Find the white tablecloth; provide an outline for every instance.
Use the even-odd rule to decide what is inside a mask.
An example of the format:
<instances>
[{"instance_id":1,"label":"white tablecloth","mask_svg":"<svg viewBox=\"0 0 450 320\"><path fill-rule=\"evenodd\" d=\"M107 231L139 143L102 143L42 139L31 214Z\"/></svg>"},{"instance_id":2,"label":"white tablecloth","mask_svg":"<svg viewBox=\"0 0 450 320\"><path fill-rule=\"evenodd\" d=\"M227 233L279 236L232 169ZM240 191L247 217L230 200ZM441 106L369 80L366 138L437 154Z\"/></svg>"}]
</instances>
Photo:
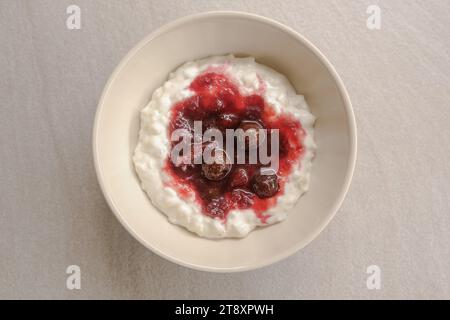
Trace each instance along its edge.
<instances>
[{"instance_id":1,"label":"white tablecloth","mask_svg":"<svg viewBox=\"0 0 450 320\"><path fill-rule=\"evenodd\" d=\"M0 298L282 298L450 298L450 87L450 2L446 0L423 1L419 0L335 1L302 0L266 1L150 0L131 1L107 0L66 0L40 1L1 0L0 5L0 178ZM213 274L189 270L166 261L146 249L130 236L109 210L97 184L92 161L91 136L95 109L105 82L120 59L143 37L165 23L187 14L218 9L250 11L276 19L298 30L320 48L334 65L347 86L356 114L359 138L357 165L352 185L342 208L324 232L306 248L286 260L264 269L236 274ZM76 3L81 9L81 30L67 30L66 25L66 7ZM73 264L81 267L81 290L66 290L66 267ZM381 30L370 30L366 27L367 7L372 4L380 5L382 21ZM378 265L381 271L381 290L369 290L366 286L368 265Z\"/></svg>"}]
</instances>

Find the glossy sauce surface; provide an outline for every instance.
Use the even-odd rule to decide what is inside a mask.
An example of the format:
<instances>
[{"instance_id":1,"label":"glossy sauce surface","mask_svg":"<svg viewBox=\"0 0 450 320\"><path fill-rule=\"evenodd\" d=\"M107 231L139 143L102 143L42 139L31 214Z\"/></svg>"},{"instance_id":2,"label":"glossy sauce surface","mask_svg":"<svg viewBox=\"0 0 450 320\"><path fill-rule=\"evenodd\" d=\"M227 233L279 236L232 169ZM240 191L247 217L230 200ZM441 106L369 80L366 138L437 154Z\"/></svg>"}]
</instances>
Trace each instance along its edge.
<instances>
[{"instance_id":1,"label":"glossy sauce surface","mask_svg":"<svg viewBox=\"0 0 450 320\"><path fill-rule=\"evenodd\" d=\"M208 72L199 76L191 83L190 88L195 94L173 106L170 117L169 138L175 129L186 129L192 133L194 129L194 121L202 121L202 132L210 128L215 128L221 131L225 138L225 129L245 128L245 124L249 122L255 122L265 129L279 129L279 169L276 174L277 188L270 197L263 197L258 195L261 185L254 185L261 182L259 171L262 165L259 161L255 164L239 164L234 163L224 178L214 181L206 178L201 164L183 165L175 165L168 157L165 169L172 178L170 185L176 189L182 197L187 197L194 191L196 201L201 205L203 213L214 218L226 219L228 213L234 209L252 209L263 223L269 217L263 214L269 208L276 204L277 197L284 192L284 183L294 164L298 164L304 150L302 142L305 134L301 126L300 122L287 114L275 114L272 108L265 101L262 95L256 94L247 96L241 95L237 86L224 74L216 72ZM270 133L267 137L268 146L270 146ZM172 142L172 146L178 142ZM274 187L272 182L269 186Z\"/></svg>"}]
</instances>

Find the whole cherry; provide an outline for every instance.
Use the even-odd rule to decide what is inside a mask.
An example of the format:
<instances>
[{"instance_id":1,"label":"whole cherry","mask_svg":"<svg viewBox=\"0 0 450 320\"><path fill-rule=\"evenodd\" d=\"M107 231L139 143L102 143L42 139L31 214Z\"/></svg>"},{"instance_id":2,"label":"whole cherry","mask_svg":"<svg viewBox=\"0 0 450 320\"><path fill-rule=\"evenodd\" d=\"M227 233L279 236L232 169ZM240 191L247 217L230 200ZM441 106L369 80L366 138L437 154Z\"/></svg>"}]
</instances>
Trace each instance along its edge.
<instances>
[{"instance_id":1,"label":"whole cherry","mask_svg":"<svg viewBox=\"0 0 450 320\"><path fill-rule=\"evenodd\" d=\"M252 183L252 188L255 193L261 198L269 198L273 196L278 192L279 188L278 178L276 174L272 174L264 175L259 173L254 176Z\"/></svg>"},{"instance_id":2,"label":"whole cherry","mask_svg":"<svg viewBox=\"0 0 450 320\"><path fill-rule=\"evenodd\" d=\"M236 114L230 113L223 113L218 116L218 123L222 128L227 129L231 129L236 128L239 124L239 118Z\"/></svg>"},{"instance_id":3,"label":"whole cherry","mask_svg":"<svg viewBox=\"0 0 450 320\"><path fill-rule=\"evenodd\" d=\"M217 148L212 153L213 160L211 164L206 163L206 162L202 164L202 173L205 178L209 180L216 181L224 179L228 175L231 170L232 166L229 160L228 154L224 150Z\"/></svg>"}]
</instances>

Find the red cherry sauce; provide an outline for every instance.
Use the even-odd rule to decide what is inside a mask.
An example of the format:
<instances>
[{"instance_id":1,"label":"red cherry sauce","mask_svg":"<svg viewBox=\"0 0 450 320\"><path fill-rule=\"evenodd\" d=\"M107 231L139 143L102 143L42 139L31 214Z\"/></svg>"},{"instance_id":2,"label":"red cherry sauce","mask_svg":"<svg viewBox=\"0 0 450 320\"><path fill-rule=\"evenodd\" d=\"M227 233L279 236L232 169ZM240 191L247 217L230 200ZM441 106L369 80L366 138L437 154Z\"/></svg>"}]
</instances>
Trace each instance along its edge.
<instances>
[{"instance_id":1,"label":"red cherry sauce","mask_svg":"<svg viewBox=\"0 0 450 320\"><path fill-rule=\"evenodd\" d=\"M238 87L224 74L217 72L206 72L193 80L189 88L196 93L191 97L174 105L171 111L170 125L168 130L169 138L175 129L185 129L193 131L193 122L201 120L203 132L210 128L216 128L222 131L224 138L226 129L236 129L243 120L258 121L270 134L270 129L279 129L279 169L277 173L279 181L279 190L272 198L259 198L253 191L251 184L252 178L259 170L262 164L233 164L231 171L224 179L217 181L208 180L202 174L202 166L198 164L185 166L175 166L171 160L167 158L165 169L172 178L169 185L177 190L181 197L187 197L194 191L196 201L201 205L203 213L211 217L225 220L230 210L237 209L253 209L262 222L266 221L269 216L263 214L266 210L275 205L277 197L284 192L285 181L292 169L293 164L299 160L303 153L303 145L304 131L299 121L286 114L276 115L271 106L267 104L260 94L245 96L240 94ZM173 147L178 142L171 142Z\"/></svg>"}]
</instances>

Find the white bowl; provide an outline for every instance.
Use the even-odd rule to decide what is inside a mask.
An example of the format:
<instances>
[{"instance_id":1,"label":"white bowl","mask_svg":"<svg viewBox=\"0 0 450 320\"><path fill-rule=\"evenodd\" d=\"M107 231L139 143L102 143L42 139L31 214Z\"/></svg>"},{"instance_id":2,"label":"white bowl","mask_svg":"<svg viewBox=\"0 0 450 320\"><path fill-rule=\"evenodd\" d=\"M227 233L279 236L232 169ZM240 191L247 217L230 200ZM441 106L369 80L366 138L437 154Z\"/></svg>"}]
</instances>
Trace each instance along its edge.
<instances>
[{"instance_id":1,"label":"white bowl","mask_svg":"<svg viewBox=\"0 0 450 320\"><path fill-rule=\"evenodd\" d=\"M335 70L317 48L295 31L273 20L251 14L236 12L207 12L183 18L163 27L151 34L130 51L114 71L105 88L97 109L93 137L94 160L100 186L113 212L129 232L144 245L159 255L173 262L195 269L220 272L230 272L254 269L271 264L289 256L309 243L325 228L341 205L350 183L356 159L356 125L348 94ZM254 56L258 62L265 64L286 75L299 93L305 96L313 114L318 118L315 128L315 137L318 148L313 164L310 189L289 213L287 220L269 227L257 229L244 239L211 240L202 238L170 223L164 214L155 209L140 186L132 161L132 154L136 146L139 126L139 112L148 102L153 91L165 81L169 73L184 62L212 55L222 55L227 53Z\"/></svg>"}]
</instances>

